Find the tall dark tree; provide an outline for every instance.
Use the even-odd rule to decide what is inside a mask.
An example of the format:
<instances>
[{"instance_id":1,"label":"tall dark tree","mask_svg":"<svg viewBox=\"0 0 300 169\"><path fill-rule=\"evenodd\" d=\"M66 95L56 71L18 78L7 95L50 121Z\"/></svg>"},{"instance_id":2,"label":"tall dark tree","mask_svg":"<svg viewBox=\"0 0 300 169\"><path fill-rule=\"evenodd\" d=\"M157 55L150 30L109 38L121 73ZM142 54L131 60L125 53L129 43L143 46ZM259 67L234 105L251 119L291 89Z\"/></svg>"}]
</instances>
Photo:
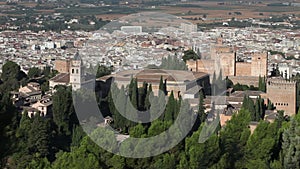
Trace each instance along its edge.
<instances>
[{"instance_id":1,"label":"tall dark tree","mask_svg":"<svg viewBox=\"0 0 300 169\"><path fill-rule=\"evenodd\" d=\"M41 70L40 69L36 67L33 67L29 69L28 73L28 77L31 78L39 77L41 74Z\"/></svg>"},{"instance_id":2,"label":"tall dark tree","mask_svg":"<svg viewBox=\"0 0 300 169\"><path fill-rule=\"evenodd\" d=\"M166 96L167 94L168 96L167 85L167 80L165 79L164 81L163 90Z\"/></svg>"},{"instance_id":3,"label":"tall dark tree","mask_svg":"<svg viewBox=\"0 0 300 169\"><path fill-rule=\"evenodd\" d=\"M207 116L205 112L204 99L204 95L202 90L200 90L199 95L199 103L198 112L199 118L201 123L205 121Z\"/></svg>"},{"instance_id":4,"label":"tall dark tree","mask_svg":"<svg viewBox=\"0 0 300 169\"><path fill-rule=\"evenodd\" d=\"M266 166L271 162L272 158L276 156L274 151L279 145L280 138L280 134L276 124L277 122L273 123L269 123L262 120L254 131L254 133L250 136L248 141L247 142L245 154L245 158L247 162L246 166L252 167L251 166L255 162L262 165L262 166Z\"/></svg>"},{"instance_id":5,"label":"tall dark tree","mask_svg":"<svg viewBox=\"0 0 300 169\"><path fill-rule=\"evenodd\" d=\"M138 101L139 101L138 98L138 83L137 79L134 79L132 89L131 101L133 106L134 106L135 109L137 109L139 104Z\"/></svg>"},{"instance_id":6,"label":"tall dark tree","mask_svg":"<svg viewBox=\"0 0 300 169\"><path fill-rule=\"evenodd\" d=\"M164 115L164 120L167 121L173 121L174 119L175 110L176 106L176 101L174 97L173 91L171 91L171 93L169 97L168 101Z\"/></svg>"},{"instance_id":7,"label":"tall dark tree","mask_svg":"<svg viewBox=\"0 0 300 169\"><path fill-rule=\"evenodd\" d=\"M1 137L0 146L0 159L2 159L10 154L11 153L15 151L17 142L15 137L18 124L17 117L17 110L12 103L10 96L8 92L2 93L0 91L0 139ZM2 160L0 162L0 168L2 165Z\"/></svg>"},{"instance_id":8,"label":"tall dark tree","mask_svg":"<svg viewBox=\"0 0 300 169\"><path fill-rule=\"evenodd\" d=\"M161 75L159 86L159 90L161 91L166 95L167 94L166 87L166 80L164 81L162 76Z\"/></svg>"},{"instance_id":9,"label":"tall dark tree","mask_svg":"<svg viewBox=\"0 0 300 169\"><path fill-rule=\"evenodd\" d=\"M138 89L138 101L139 105L138 106L139 110L144 110L146 98L148 88L148 84L145 82L143 82L143 86L142 87Z\"/></svg>"},{"instance_id":10,"label":"tall dark tree","mask_svg":"<svg viewBox=\"0 0 300 169\"><path fill-rule=\"evenodd\" d=\"M26 74L22 71L21 70L19 65L14 62L10 61L9 61L5 63L2 68L1 81L2 79L3 83L0 87L0 92L11 91L11 90L15 90L19 87L20 83L20 81L24 80L26 78Z\"/></svg>"},{"instance_id":11,"label":"tall dark tree","mask_svg":"<svg viewBox=\"0 0 300 169\"><path fill-rule=\"evenodd\" d=\"M151 93L152 93L152 86L150 83L149 88L147 91L145 101L145 107L144 107L147 111L150 107L150 102L149 98Z\"/></svg>"},{"instance_id":12,"label":"tall dark tree","mask_svg":"<svg viewBox=\"0 0 300 169\"><path fill-rule=\"evenodd\" d=\"M284 130L283 137L282 149L283 151L283 160L284 168L299 168L300 166L300 160L299 162L300 156L300 148L299 144L300 140L300 115L298 114L291 122L290 126L285 132Z\"/></svg>"},{"instance_id":13,"label":"tall dark tree","mask_svg":"<svg viewBox=\"0 0 300 169\"><path fill-rule=\"evenodd\" d=\"M24 72L22 72L19 65L14 62L10 61L7 62L3 65L2 70L1 78L3 81L7 81L11 79L15 79L19 81L20 80L25 77Z\"/></svg>"},{"instance_id":14,"label":"tall dark tree","mask_svg":"<svg viewBox=\"0 0 300 169\"><path fill-rule=\"evenodd\" d=\"M45 156L49 155L50 149L49 134L50 124L48 119L43 119L38 113L34 118L31 129L29 132L28 143L28 148L31 153L38 153L42 156L40 157L47 157Z\"/></svg>"},{"instance_id":15,"label":"tall dark tree","mask_svg":"<svg viewBox=\"0 0 300 169\"><path fill-rule=\"evenodd\" d=\"M273 110L274 108L274 106L272 102L268 99L267 111L268 110Z\"/></svg>"},{"instance_id":16,"label":"tall dark tree","mask_svg":"<svg viewBox=\"0 0 300 169\"><path fill-rule=\"evenodd\" d=\"M96 78L97 78L111 74L111 73L113 69L112 67L107 67L103 65L97 65L97 67Z\"/></svg>"},{"instance_id":17,"label":"tall dark tree","mask_svg":"<svg viewBox=\"0 0 300 169\"><path fill-rule=\"evenodd\" d=\"M241 161L243 158L244 153L246 144L249 136L250 136L250 131L248 127L249 123L251 119L249 110L241 109L237 115L233 115L233 116L230 121L229 120L226 124L226 128L225 129L221 131L220 136L222 147L222 153L223 157L227 162L226 166L222 167L229 168L240 168L242 167L237 165L242 163Z\"/></svg>"},{"instance_id":18,"label":"tall dark tree","mask_svg":"<svg viewBox=\"0 0 300 169\"><path fill-rule=\"evenodd\" d=\"M70 135L72 130L73 124L77 124L76 119L74 119L74 115L76 117L73 105L72 96L72 90L70 87L60 86L56 86L56 91L53 96L53 105L52 109L53 115L53 119L58 128L58 132Z\"/></svg>"}]
</instances>

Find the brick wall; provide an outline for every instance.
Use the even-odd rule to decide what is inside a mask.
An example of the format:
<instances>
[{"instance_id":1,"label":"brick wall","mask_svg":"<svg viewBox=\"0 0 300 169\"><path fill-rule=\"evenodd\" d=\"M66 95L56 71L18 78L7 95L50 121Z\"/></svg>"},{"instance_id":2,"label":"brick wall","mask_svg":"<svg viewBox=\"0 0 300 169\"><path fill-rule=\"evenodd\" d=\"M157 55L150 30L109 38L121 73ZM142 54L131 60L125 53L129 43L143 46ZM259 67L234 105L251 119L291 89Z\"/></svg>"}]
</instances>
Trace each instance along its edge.
<instances>
[{"instance_id":1,"label":"brick wall","mask_svg":"<svg viewBox=\"0 0 300 169\"><path fill-rule=\"evenodd\" d=\"M70 61L68 60L56 60L55 62L54 69L58 71L60 73L69 73L70 67Z\"/></svg>"},{"instance_id":2,"label":"brick wall","mask_svg":"<svg viewBox=\"0 0 300 169\"><path fill-rule=\"evenodd\" d=\"M251 63L241 62L236 62L236 70L235 75L238 76L250 76L251 74Z\"/></svg>"},{"instance_id":3,"label":"brick wall","mask_svg":"<svg viewBox=\"0 0 300 169\"><path fill-rule=\"evenodd\" d=\"M255 53L252 55L251 70L251 76L258 76L256 77L260 76L262 77L267 76L267 53Z\"/></svg>"}]
</instances>

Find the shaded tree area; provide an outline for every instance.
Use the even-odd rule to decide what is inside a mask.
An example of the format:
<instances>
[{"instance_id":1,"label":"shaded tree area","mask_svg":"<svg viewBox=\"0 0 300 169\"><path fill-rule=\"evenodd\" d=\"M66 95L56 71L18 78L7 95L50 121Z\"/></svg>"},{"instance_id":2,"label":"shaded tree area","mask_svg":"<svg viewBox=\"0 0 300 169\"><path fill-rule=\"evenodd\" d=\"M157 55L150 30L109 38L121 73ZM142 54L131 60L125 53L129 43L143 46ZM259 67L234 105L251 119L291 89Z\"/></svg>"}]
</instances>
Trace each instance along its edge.
<instances>
[{"instance_id":1,"label":"shaded tree area","mask_svg":"<svg viewBox=\"0 0 300 169\"><path fill-rule=\"evenodd\" d=\"M0 92L4 93L5 92L14 90L18 89L19 86L26 83L26 78L27 78L26 74L22 71L21 70L20 66L14 62L10 61L9 61L5 63L2 68L1 81L3 82L0 87Z\"/></svg>"},{"instance_id":2,"label":"shaded tree area","mask_svg":"<svg viewBox=\"0 0 300 169\"><path fill-rule=\"evenodd\" d=\"M282 76L279 70L279 68L277 64L275 68L275 64L273 64L273 67L271 73L271 77L277 77Z\"/></svg>"},{"instance_id":3,"label":"shaded tree area","mask_svg":"<svg viewBox=\"0 0 300 169\"><path fill-rule=\"evenodd\" d=\"M161 65L159 67L160 69L173 70L187 70L187 66L186 66L185 62L177 58L177 56L170 56L170 54L167 58L163 58L162 61Z\"/></svg>"},{"instance_id":4,"label":"shaded tree area","mask_svg":"<svg viewBox=\"0 0 300 169\"><path fill-rule=\"evenodd\" d=\"M248 90L257 91L258 89L259 88L252 86L254 85L250 85L250 86L238 83L234 85L233 86L233 90L236 91L244 91Z\"/></svg>"},{"instance_id":5,"label":"shaded tree area","mask_svg":"<svg viewBox=\"0 0 300 169\"><path fill-rule=\"evenodd\" d=\"M105 76L111 74L112 70L113 72L113 67L108 67L103 65L99 65L99 63L96 67L96 78L101 78L99 77Z\"/></svg>"},{"instance_id":6,"label":"shaded tree area","mask_svg":"<svg viewBox=\"0 0 300 169\"><path fill-rule=\"evenodd\" d=\"M220 160L215 165L216 168L242 168L242 163L243 165L242 158L243 157L245 150L245 146L250 135L250 131L248 127L250 120L250 115L249 111L245 110L242 109L238 114L233 115L232 119L227 123L225 128L221 131L220 135L221 149L221 153Z\"/></svg>"},{"instance_id":7,"label":"shaded tree area","mask_svg":"<svg viewBox=\"0 0 300 169\"><path fill-rule=\"evenodd\" d=\"M251 120L253 121L257 121L257 122L263 119L264 119L265 111L268 108L267 105L264 104L264 100L260 97L258 97L255 101L255 102L248 96L245 95L244 98L242 106L245 110L248 110L251 114Z\"/></svg>"},{"instance_id":8,"label":"shaded tree area","mask_svg":"<svg viewBox=\"0 0 300 169\"><path fill-rule=\"evenodd\" d=\"M300 156L300 149L299 145L300 139L300 114L298 113L296 117L297 118L292 119L292 120L289 127L283 132L282 150L282 163L284 168L299 168L300 166L300 160L299 162Z\"/></svg>"},{"instance_id":9,"label":"shaded tree area","mask_svg":"<svg viewBox=\"0 0 300 169\"><path fill-rule=\"evenodd\" d=\"M58 86L53 96L53 112L52 116L42 116L38 113L30 118L25 111L23 115L17 111L12 119L16 119L15 131L11 132L13 140L10 145L13 149L6 151L7 155L5 159L9 161L9 166L13 168L50 168L52 163L56 158L56 153L60 151L70 151L70 145L78 145L78 140L82 139L85 134L83 132L78 126L79 124L75 113L73 109L72 92L70 87ZM10 102L9 97L6 101Z\"/></svg>"},{"instance_id":10,"label":"shaded tree area","mask_svg":"<svg viewBox=\"0 0 300 169\"><path fill-rule=\"evenodd\" d=\"M15 139L15 134L17 129L18 121L18 115L17 110L14 106L10 100L9 93L7 92L5 93L0 93L0 139L1 137L0 145L1 149L0 150L0 158L3 159L7 159L8 156L12 153L16 151L16 145L17 143ZM3 160L1 160L0 163L0 167L3 167Z\"/></svg>"},{"instance_id":11,"label":"shaded tree area","mask_svg":"<svg viewBox=\"0 0 300 169\"><path fill-rule=\"evenodd\" d=\"M242 84L238 83L234 84L233 83L230 79L226 78L226 84L227 88L233 88L234 91L244 91L248 90L255 91L259 91L266 92L266 78L264 77L259 76L258 83L258 87L256 87L252 85L249 86L249 85Z\"/></svg>"},{"instance_id":12,"label":"shaded tree area","mask_svg":"<svg viewBox=\"0 0 300 169\"><path fill-rule=\"evenodd\" d=\"M41 70L40 69L36 67L33 67L29 69L27 75L29 78L36 78L40 76L41 74Z\"/></svg>"}]
</instances>

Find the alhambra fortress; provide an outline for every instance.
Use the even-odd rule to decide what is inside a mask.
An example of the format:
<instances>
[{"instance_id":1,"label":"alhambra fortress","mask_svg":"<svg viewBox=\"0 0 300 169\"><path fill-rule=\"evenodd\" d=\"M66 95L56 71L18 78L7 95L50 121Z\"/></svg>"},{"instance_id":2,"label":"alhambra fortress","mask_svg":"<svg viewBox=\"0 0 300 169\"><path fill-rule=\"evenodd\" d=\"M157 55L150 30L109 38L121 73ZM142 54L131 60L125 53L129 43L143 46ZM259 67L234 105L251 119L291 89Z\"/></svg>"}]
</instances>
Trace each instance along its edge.
<instances>
[{"instance_id":1,"label":"alhambra fortress","mask_svg":"<svg viewBox=\"0 0 300 169\"><path fill-rule=\"evenodd\" d=\"M258 78L259 76L263 77L267 77L267 71L268 57L266 52L256 53L251 53L251 62L237 62L236 53L233 47L224 46L222 43L222 38L218 38L216 44L211 46L210 58L201 59L195 60L191 60L187 61L187 65L189 70L197 72L203 72L207 73L211 75L215 72L215 73L219 73L221 68L223 77L229 77L234 83L238 83L257 86L258 84Z\"/></svg>"},{"instance_id":2,"label":"alhambra fortress","mask_svg":"<svg viewBox=\"0 0 300 169\"><path fill-rule=\"evenodd\" d=\"M233 47L229 47L222 44L223 39L218 37L216 44L212 45L210 54L210 58L201 59L195 60L188 60L187 65L189 70L195 72L204 72L211 75L215 73L222 72L222 77L228 77L235 84L237 83L249 85L258 86L258 81L259 77L268 77L267 71L268 71L268 52L251 53L251 62L238 62L236 57L236 53ZM285 80L280 78L266 78L266 93L259 94L265 101L269 100L273 103L277 110L284 110L286 115L292 115L296 114L297 88L296 82L290 81Z\"/></svg>"},{"instance_id":3,"label":"alhambra fortress","mask_svg":"<svg viewBox=\"0 0 300 169\"><path fill-rule=\"evenodd\" d=\"M119 87L128 85L133 77L138 78L138 86L141 87L144 82L151 83L155 94L159 88L160 78L164 79L169 94L173 91L175 98L181 96L189 101L191 107L196 107L198 104L199 91L202 90L206 94L205 103L206 111L210 111L213 105L225 110L220 116L221 126L225 125L226 121L230 120L233 113L238 111L242 106L244 96L247 96L254 100L259 97L263 98L266 104L271 101L277 109L270 111L266 111L265 120L270 121L274 121L277 115L277 110L283 110L285 115L292 115L296 114L297 106L297 86L296 82L286 80L279 77L268 77L268 52L251 53L251 62L245 62L237 61L236 53L233 47L229 47L222 44L222 38L217 38L216 43L211 46L210 58L201 58L197 60L189 60L186 62L188 69L187 71L177 70L149 69L133 70L121 71L96 79L96 88L101 88L101 93L104 98L109 92L111 83L115 82ZM68 85L72 86L73 90L77 90L91 83L91 80L87 80L87 75L84 71L81 58L78 52L73 59L65 60L56 60L54 68L60 73L50 80L50 88L53 88L57 85ZM229 92L229 96L225 96L224 102L213 102L213 97L210 95L212 76L215 73L217 77L221 71L223 77L228 77L234 84L238 83L248 85L258 86L259 77L265 77L266 83L266 92L256 91L239 91Z\"/></svg>"}]
</instances>

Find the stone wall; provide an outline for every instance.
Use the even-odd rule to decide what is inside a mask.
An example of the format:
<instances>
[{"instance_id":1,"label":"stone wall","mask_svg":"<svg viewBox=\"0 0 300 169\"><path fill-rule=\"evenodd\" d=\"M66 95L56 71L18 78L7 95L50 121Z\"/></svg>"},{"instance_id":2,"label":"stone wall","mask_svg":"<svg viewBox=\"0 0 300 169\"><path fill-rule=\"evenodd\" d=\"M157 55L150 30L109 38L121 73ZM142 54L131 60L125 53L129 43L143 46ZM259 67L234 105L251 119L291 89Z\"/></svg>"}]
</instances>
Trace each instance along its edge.
<instances>
[{"instance_id":1,"label":"stone wall","mask_svg":"<svg viewBox=\"0 0 300 169\"><path fill-rule=\"evenodd\" d=\"M233 83L236 84L238 83L250 86L250 85L254 85L252 86L258 87L258 83L259 79L258 77L248 76L228 76L229 79L232 80Z\"/></svg>"},{"instance_id":2,"label":"stone wall","mask_svg":"<svg viewBox=\"0 0 300 169\"><path fill-rule=\"evenodd\" d=\"M251 70L251 76L258 76L256 77L260 76L262 77L267 76L267 53L255 53L252 55Z\"/></svg>"},{"instance_id":3,"label":"stone wall","mask_svg":"<svg viewBox=\"0 0 300 169\"><path fill-rule=\"evenodd\" d=\"M58 71L60 73L69 73L70 67L70 61L68 60L55 60L55 62L54 69Z\"/></svg>"},{"instance_id":4,"label":"stone wall","mask_svg":"<svg viewBox=\"0 0 300 169\"><path fill-rule=\"evenodd\" d=\"M251 63L243 62L236 62L236 69L235 76L250 76L251 74Z\"/></svg>"},{"instance_id":5,"label":"stone wall","mask_svg":"<svg viewBox=\"0 0 300 169\"><path fill-rule=\"evenodd\" d=\"M216 73L220 72L219 71L218 64L220 64L222 71L223 77L228 76L234 76L235 74L236 67L235 64L235 53L231 52L229 53L221 53L217 54L219 59L220 59L217 63L216 68L217 66Z\"/></svg>"}]
</instances>

